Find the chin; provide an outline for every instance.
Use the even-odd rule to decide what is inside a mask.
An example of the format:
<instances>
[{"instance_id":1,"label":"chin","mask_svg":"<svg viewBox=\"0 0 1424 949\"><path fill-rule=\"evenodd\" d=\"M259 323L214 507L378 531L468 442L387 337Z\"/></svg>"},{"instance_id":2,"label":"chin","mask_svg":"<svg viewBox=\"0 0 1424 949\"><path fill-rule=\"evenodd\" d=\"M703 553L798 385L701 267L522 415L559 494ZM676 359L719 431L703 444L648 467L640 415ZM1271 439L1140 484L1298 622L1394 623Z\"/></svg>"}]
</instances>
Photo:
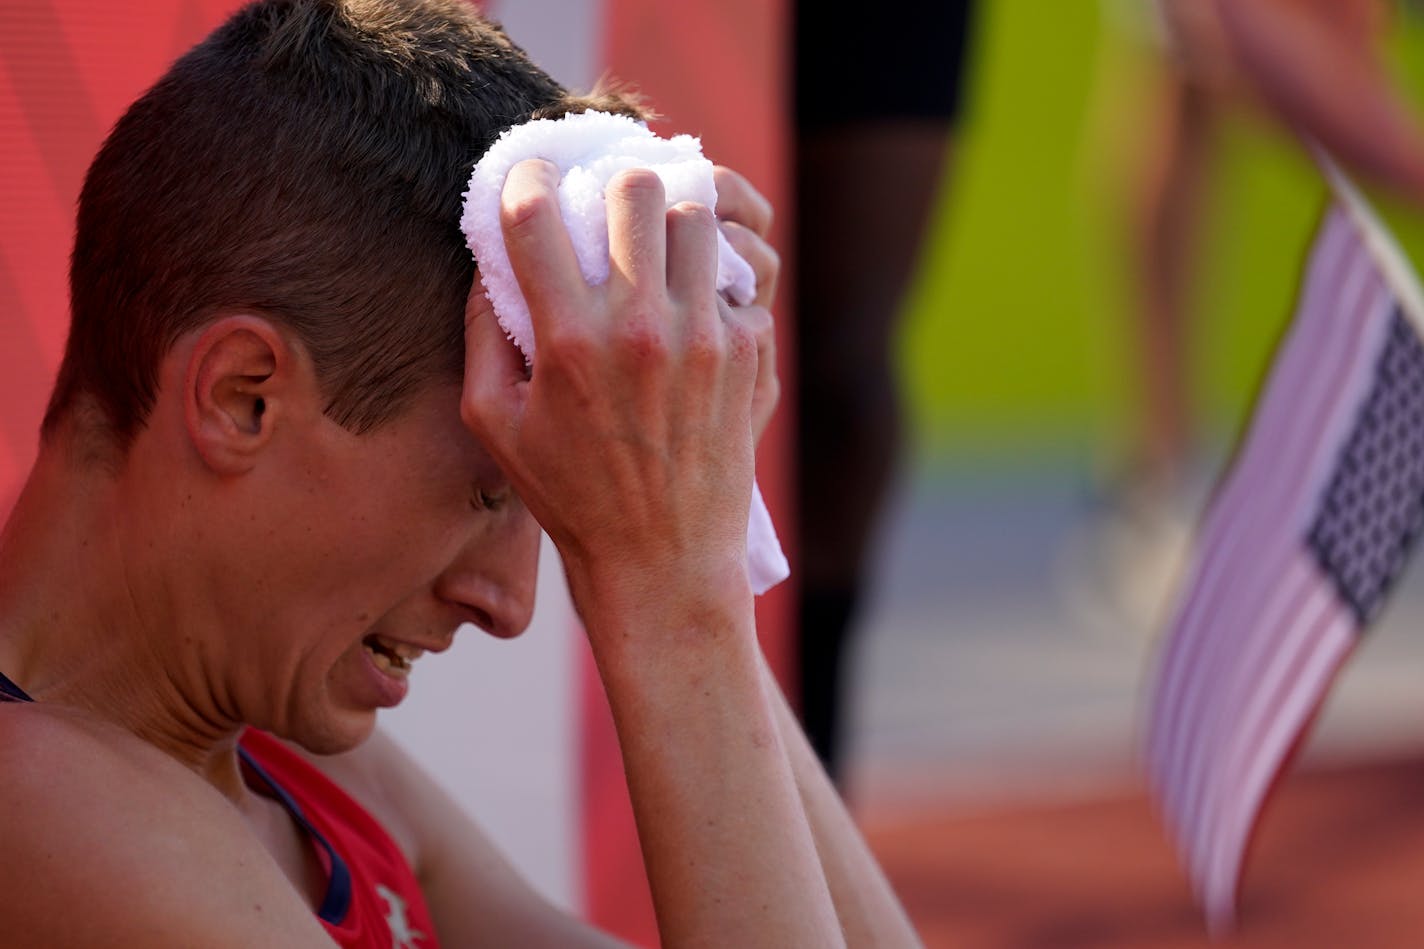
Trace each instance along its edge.
<instances>
[{"instance_id":1,"label":"chin","mask_svg":"<svg viewBox=\"0 0 1424 949\"><path fill-rule=\"evenodd\" d=\"M376 722L375 710L363 711L346 711L332 714L323 722L300 722L292 734L279 736L298 745L311 754L325 756L341 754L352 750L364 743L373 733Z\"/></svg>"}]
</instances>

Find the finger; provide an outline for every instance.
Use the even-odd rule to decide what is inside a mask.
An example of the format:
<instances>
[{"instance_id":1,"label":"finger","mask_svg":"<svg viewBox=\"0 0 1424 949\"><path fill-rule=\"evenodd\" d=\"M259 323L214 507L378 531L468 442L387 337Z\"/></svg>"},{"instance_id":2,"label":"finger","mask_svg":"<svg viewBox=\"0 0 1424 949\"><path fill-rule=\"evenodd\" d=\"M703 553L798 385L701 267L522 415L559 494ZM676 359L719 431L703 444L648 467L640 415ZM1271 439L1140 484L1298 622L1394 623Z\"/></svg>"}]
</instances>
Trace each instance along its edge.
<instances>
[{"instance_id":1,"label":"finger","mask_svg":"<svg viewBox=\"0 0 1424 949\"><path fill-rule=\"evenodd\" d=\"M716 313L713 305L716 295L717 255L716 223L711 211L703 205L681 201L666 212L667 266L666 278L669 295L676 301L699 306L707 311L709 318Z\"/></svg>"},{"instance_id":2,"label":"finger","mask_svg":"<svg viewBox=\"0 0 1424 949\"><path fill-rule=\"evenodd\" d=\"M465 313L465 364L461 409L466 426L498 456L508 450L513 433L517 431L527 393L528 368L524 358L499 325L492 307L478 278L467 301Z\"/></svg>"},{"instance_id":3,"label":"finger","mask_svg":"<svg viewBox=\"0 0 1424 949\"><path fill-rule=\"evenodd\" d=\"M737 222L764 237L769 234L774 216L772 205L748 180L737 172L725 166L714 166L714 184L717 194L716 216L721 220Z\"/></svg>"},{"instance_id":4,"label":"finger","mask_svg":"<svg viewBox=\"0 0 1424 949\"><path fill-rule=\"evenodd\" d=\"M776 343L775 322L771 311L764 307L754 305L746 307L727 307L723 319L734 320L751 334L755 342L757 357L757 376L759 389L764 383L775 383L778 378L776 359Z\"/></svg>"},{"instance_id":5,"label":"finger","mask_svg":"<svg viewBox=\"0 0 1424 949\"><path fill-rule=\"evenodd\" d=\"M487 367L504 383L529 380L530 376L529 361L499 323L493 304L486 291L480 274L477 268L474 282L467 298L464 315L466 346L466 369L471 369L469 359L478 348L480 358L492 360ZM485 357L486 348L495 355Z\"/></svg>"},{"instance_id":6,"label":"finger","mask_svg":"<svg viewBox=\"0 0 1424 949\"><path fill-rule=\"evenodd\" d=\"M605 189L609 239L609 290L614 299L653 291L661 296L666 280L665 192L661 181L653 171L639 168L620 172L611 179Z\"/></svg>"},{"instance_id":7,"label":"finger","mask_svg":"<svg viewBox=\"0 0 1424 949\"><path fill-rule=\"evenodd\" d=\"M501 224L510 263L529 308L536 339L542 334L544 324L583 316L589 294L559 210L557 193L558 171L551 163L537 159L519 162L510 171L501 194Z\"/></svg>"},{"instance_id":8,"label":"finger","mask_svg":"<svg viewBox=\"0 0 1424 949\"><path fill-rule=\"evenodd\" d=\"M730 326L734 324L743 332L754 339L756 353L755 374L751 396L750 419L754 440L759 442L773 416L781 394L780 380L778 371L774 321L770 310L760 306L723 307L723 318Z\"/></svg>"},{"instance_id":9,"label":"finger","mask_svg":"<svg viewBox=\"0 0 1424 949\"><path fill-rule=\"evenodd\" d=\"M723 221L720 226L730 245L752 267L756 280L756 297L753 304L770 308L775 297L779 279L781 263L779 254L768 242L751 230L735 222Z\"/></svg>"}]
</instances>

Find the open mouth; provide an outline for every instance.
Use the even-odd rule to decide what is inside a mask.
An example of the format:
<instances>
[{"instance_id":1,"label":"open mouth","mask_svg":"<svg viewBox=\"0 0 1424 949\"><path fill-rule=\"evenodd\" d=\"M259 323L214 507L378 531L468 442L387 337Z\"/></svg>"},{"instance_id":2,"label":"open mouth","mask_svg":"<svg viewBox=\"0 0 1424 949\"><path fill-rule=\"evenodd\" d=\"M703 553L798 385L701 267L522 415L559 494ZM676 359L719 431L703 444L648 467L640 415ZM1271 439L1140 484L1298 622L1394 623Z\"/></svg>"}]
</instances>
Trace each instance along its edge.
<instances>
[{"instance_id":1,"label":"open mouth","mask_svg":"<svg viewBox=\"0 0 1424 949\"><path fill-rule=\"evenodd\" d=\"M362 641L363 648L370 654L373 662L379 670L395 677L402 678L409 674L413 662L423 654L423 650L407 644L393 641L374 633L365 637Z\"/></svg>"}]
</instances>

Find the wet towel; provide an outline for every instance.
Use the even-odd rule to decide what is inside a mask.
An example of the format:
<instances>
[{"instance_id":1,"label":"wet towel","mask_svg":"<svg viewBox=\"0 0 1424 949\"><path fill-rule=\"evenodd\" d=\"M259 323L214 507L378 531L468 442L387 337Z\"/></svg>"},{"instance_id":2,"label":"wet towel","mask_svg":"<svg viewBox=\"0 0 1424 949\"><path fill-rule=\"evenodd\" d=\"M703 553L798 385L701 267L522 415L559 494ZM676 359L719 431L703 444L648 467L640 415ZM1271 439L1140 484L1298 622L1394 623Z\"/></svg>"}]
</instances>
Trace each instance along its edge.
<instances>
[{"instance_id":1,"label":"wet towel","mask_svg":"<svg viewBox=\"0 0 1424 949\"><path fill-rule=\"evenodd\" d=\"M479 267L480 277L500 325L532 364L535 356L535 342L528 308L509 263L500 225L500 197L508 171L520 161L537 157L553 163L560 170L559 199L561 213L585 280L594 287L606 281L609 272L608 237L603 188L618 171L640 167L652 169L663 183L669 207L681 201L697 202L716 210L712 163L703 156L699 139L684 134L665 140L631 117L588 111L524 124L505 131L475 166L466 192L461 227ZM748 526L748 575L753 591L759 595L789 576L789 568L759 489L754 483ZM739 305L755 299L755 276L750 265L735 252L719 230L717 289Z\"/></svg>"}]
</instances>

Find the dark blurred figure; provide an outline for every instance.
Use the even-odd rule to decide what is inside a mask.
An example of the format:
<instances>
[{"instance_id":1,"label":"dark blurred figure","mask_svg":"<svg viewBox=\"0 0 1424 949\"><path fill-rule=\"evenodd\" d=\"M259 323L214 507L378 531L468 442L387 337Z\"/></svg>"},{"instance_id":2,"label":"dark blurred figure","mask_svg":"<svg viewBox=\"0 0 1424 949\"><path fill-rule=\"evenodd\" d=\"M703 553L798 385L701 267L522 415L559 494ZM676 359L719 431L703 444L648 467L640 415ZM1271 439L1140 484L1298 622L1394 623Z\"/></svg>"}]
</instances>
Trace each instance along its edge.
<instances>
[{"instance_id":1,"label":"dark blurred figure","mask_svg":"<svg viewBox=\"0 0 1424 949\"><path fill-rule=\"evenodd\" d=\"M799 544L802 565L799 610L799 691L805 729L831 775L840 782L845 657L863 587L866 544L890 481L899 443L900 417L889 351L902 299L947 160L960 100L962 66L971 2L877 4L809 1L795 4L796 250Z\"/></svg>"}]
</instances>

